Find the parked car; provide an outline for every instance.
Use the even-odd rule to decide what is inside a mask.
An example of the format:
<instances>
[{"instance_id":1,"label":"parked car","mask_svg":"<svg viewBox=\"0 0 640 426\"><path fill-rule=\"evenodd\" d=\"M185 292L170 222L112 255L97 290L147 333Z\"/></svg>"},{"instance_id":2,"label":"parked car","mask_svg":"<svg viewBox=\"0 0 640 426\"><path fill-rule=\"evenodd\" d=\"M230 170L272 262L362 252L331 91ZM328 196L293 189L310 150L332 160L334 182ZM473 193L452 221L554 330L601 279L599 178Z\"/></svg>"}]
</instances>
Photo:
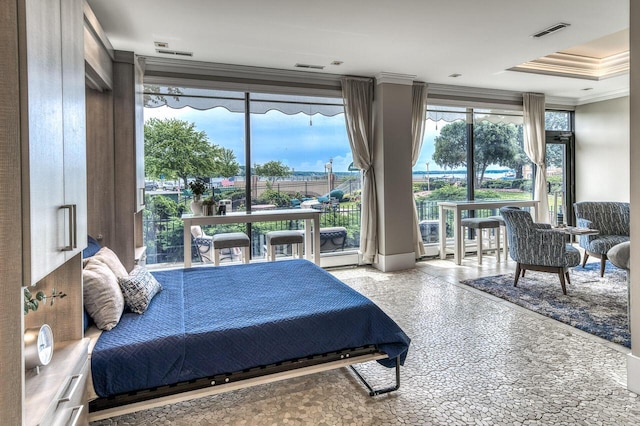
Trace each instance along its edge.
<instances>
[{"instance_id":1,"label":"parked car","mask_svg":"<svg viewBox=\"0 0 640 426\"><path fill-rule=\"evenodd\" d=\"M164 183L164 190L169 191L178 191L180 187L178 183L176 182L168 181Z\"/></svg>"},{"instance_id":2,"label":"parked car","mask_svg":"<svg viewBox=\"0 0 640 426\"><path fill-rule=\"evenodd\" d=\"M157 182L153 181L145 181L145 190L148 191L153 191L158 190L159 186Z\"/></svg>"}]
</instances>

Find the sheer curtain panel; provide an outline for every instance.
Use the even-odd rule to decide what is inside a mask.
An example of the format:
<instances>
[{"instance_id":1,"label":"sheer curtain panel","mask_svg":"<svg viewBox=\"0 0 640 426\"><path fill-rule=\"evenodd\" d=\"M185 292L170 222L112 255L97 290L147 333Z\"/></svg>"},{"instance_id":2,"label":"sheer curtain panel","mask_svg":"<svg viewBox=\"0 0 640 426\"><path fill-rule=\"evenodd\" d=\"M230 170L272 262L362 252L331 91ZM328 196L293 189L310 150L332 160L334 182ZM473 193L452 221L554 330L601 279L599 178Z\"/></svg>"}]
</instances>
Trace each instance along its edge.
<instances>
[{"instance_id":1,"label":"sheer curtain panel","mask_svg":"<svg viewBox=\"0 0 640 426\"><path fill-rule=\"evenodd\" d=\"M417 82L413 84L412 93L412 166L415 166L419 158L422 147L425 125L426 116L427 86L425 83ZM420 258L426 254L422 240L422 236L420 231L417 207L414 200L412 198L413 212L414 234L414 245L416 258Z\"/></svg>"},{"instance_id":2,"label":"sheer curtain panel","mask_svg":"<svg viewBox=\"0 0 640 426\"><path fill-rule=\"evenodd\" d=\"M536 164L537 168L535 176L534 193L534 199L539 201L539 205L536 209L537 216L536 221L539 222L549 223L549 209L547 197L546 168L545 160L546 154L545 131L545 98L544 94L530 93L523 93L523 100L524 130L524 150L532 162Z\"/></svg>"},{"instance_id":3,"label":"sheer curtain panel","mask_svg":"<svg viewBox=\"0 0 640 426\"><path fill-rule=\"evenodd\" d=\"M373 167L372 126L373 84L372 79L364 79L347 77L342 79L342 88L346 125L355 167L361 170L363 174L363 184L361 196L361 221L360 250L363 263L375 263L377 259L378 242L377 233L377 205L375 176Z\"/></svg>"}]
</instances>

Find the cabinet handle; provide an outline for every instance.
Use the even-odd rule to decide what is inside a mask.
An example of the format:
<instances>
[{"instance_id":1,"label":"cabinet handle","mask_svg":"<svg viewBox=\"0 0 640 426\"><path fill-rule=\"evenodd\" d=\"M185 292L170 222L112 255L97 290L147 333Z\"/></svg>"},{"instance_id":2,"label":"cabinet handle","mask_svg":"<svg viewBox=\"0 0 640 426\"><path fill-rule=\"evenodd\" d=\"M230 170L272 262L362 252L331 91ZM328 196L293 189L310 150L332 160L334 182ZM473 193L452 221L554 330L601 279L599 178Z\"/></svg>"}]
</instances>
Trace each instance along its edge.
<instances>
[{"instance_id":1,"label":"cabinet handle","mask_svg":"<svg viewBox=\"0 0 640 426\"><path fill-rule=\"evenodd\" d=\"M80 406L73 407L71 417L70 415L69 422L66 424L70 426L75 426L77 425L84 407L84 406L80 405Z\"/></svg>"},{"instance_id":2,"label":"cabinet handle","mask_svg":"<svg viewBox=\"0 0 640 426\"><path fill-rule=\"evenodd\" d=\"M145 204L145 200L146 190L143 186L142 188L140 188L141 201L140 205L143 206L147 205Z\"/></svg>"},{"instance_id":3,"label":"cabinet handle","mask_svg":"<svg viewBox=\"0 0 640 426\"><path fill-rule=\"evenodd\" d=\"M77 249L78 245L77 244L77 206L76 204L72 204L72 212L73 220L72 218L73 224L73 236L72 243L73 249Z\"/></svg>"},{"instance_id":4,"label":"cabinet handle","mask_svg":"<svg viewBox=\"0 0 640 426\"><path fill-rule=\"evenodd\" d=\"M58 401L58 405L70 401L77 388L80 383L82 378L82 374L78 374L70 377L69 381L61 397Z\"/></svg>"},{"instance_id":5,"label":"cabinet handle","mask_svg":"<svg viewBox=\"0 0 640 426\"><path fill-rule=\"evenodd\" d=\"M74 224L73 213L74 205L69 204L59 207L69 211L69 228L68 232L69 244L64 246L60 251L72 251L74 247L73 238L74 240Z\"/></svg>"}]
</instances>

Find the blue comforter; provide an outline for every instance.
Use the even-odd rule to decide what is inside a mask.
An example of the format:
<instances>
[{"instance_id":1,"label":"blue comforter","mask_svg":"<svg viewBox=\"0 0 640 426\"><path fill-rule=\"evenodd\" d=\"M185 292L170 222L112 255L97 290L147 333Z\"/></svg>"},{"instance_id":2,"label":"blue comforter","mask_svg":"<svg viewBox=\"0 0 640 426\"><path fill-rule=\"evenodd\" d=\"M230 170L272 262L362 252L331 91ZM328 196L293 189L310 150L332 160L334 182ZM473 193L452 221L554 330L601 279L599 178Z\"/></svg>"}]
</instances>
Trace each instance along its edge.
<instances>
[{"instance_id":1,"label":"blue comforter","mask_svg":"<svg viewBox=\"0 0 640 426\"><path fill-rule=\"evenodd\" d=\"M92 353L91 368L96 393L103 397L175 383L323 353L373 344L390 356L380 362L390 367L397 356L403 362L406 356L410 340L394 321L371 301L314 264L305 260L291 260L278 262L219 267L196 268L152 272L164 288L152 301L145 314L125 313L116 327L102 333Z\"/></svg>"}]
</instances>

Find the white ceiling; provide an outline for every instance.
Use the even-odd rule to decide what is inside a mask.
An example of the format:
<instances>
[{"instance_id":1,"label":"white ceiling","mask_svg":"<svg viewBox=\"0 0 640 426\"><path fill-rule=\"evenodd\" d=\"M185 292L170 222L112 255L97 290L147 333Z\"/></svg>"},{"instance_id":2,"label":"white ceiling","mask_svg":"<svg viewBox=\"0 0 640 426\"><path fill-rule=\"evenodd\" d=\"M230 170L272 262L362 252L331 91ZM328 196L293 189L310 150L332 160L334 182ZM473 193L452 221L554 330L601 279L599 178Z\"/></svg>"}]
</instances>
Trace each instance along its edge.
<instances>
[{"instance_id":1,"label":"white ceiling","mask_svg":"<svg viewBox=\"0 0 640 426\"><path fill-rule=\"evenodd\" d=\"M629 0L366 0L174 0L87 0L115 48L147 56L159 56L153 42L166 42L171 50L194 52L189 60L293 70L296 63L325 66L323 73L374 76L382 72L415 75L417 80L438 84L529 92L544 92L548 97L577 104L628 94L628 73L599 81L507 71L511 67L560 51L587 54L602 57L628 48ZM568 28L540 39L530 35L561 22L572 24ZM331 61L344 61L341 66L331 65ZM457 78L448 77L455 73L462 74Z\"/></svg>"}]
</instances>

